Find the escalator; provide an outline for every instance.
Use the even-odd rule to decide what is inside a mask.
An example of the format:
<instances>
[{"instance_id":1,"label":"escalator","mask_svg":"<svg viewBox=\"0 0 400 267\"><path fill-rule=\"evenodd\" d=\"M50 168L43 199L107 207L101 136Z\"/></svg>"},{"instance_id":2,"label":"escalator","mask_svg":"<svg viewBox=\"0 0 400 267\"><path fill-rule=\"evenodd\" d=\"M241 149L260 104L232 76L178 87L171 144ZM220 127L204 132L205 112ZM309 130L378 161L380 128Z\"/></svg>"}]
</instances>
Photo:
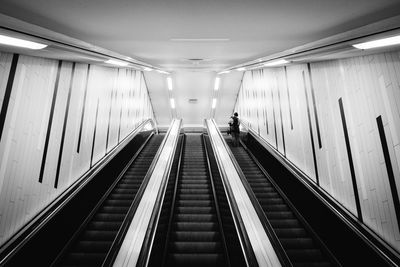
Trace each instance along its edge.
<instances>
[{"instance_id":1,"label":"escalator","mask_svg":"<svg viewBox=\"0 0 400 267\"><path fill-rule=\"evenodd\" d=\"M225 138L250 187L277 237L290 261L293 266L316 266L320 267L327 266L336 266L341 265L333 256L289 200L285 195L275 184L254 158L249 153L243 146L233 147L231 139Z\"/></svg>"},{"instance_id":2,"label":"escalator","mask_svg":"<svg viewBox=\"0 0 400 267\"><path fill-rule=\"evenodd\" d=\"M200 134L187 134L185 139L176 186L169 223L169 227L167 235L163 263L164 266L230 266L219 213L218 206L212 181L210 177L204 145Z\"/></svg>"},{"instance_id":3,"label":"escalator","mask_svg":"<svg viewBox=\"0 0 400 267\"><path fill-rule=\"evenodd\" d=\"M120 179L115 182L113 187L109 189L87 218L78 231L65 247L53 264L55 266L101 266L106 257L130 207L134 200L136 195L164 137L163 135L154 135L148 142L131 164L127 167L125 172L120 175Z\"/></svg>"}]
</instances>

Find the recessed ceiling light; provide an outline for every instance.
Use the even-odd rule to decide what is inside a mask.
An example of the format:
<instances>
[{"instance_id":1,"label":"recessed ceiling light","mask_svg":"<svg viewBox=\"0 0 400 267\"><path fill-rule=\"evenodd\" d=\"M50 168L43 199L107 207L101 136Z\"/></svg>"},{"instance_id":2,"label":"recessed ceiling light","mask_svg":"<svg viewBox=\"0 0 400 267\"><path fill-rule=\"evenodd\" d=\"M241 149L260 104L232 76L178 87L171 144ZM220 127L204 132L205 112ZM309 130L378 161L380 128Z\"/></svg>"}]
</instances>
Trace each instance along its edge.
<instances>
[{"instance_id":1,"label":"recessed ceiling light","mask_svg":"<svg viewBox=\"0 0 400 267\"><path fill-rule=\"evenodd\" d=\"M247 70L243 67L241 67L236 70L238 71L242 71Z\"/></svg>"},{"instance_id":2,"label":"recessed ceiling light","mask_svg":"<svg viewBox=\"0 0 400 267\"><path fill-rule=\"evenodd\" d=\"M175 103L174 98L170 98L170 104L172 109L175 109Z\"/></svg>"},{"instance_id":3,"label":"recessed ceiling light","mask_svg":"<svg viewBox=\"0 0 400 267\"><path fill-rule=\"evenodd\" d=\"M216 104L217 100L216 98L213 98L212 103L212 109L215 109L216 108Z\"/></svg>"},{"instance_id":4,"label":"recessed ceiling light","mask_svg":"<svg viewBox=\"0 0 400 267\"><path fill-rule=\"evenodd\" d=\"M214 86L214 90L217 91L219 88L220 82L220 78L218 77L216 77Z\"/></svg>"},{"instance_id":5,"label":"recessed ceiling light","mask_svg":"<svg viewBox=\"0 0 400 267\"><path fill-rule=\"evenodd\" d=\"M171 91L172 89L172 81L171 77L167 77L167 85L169 90Z\"/></svg>"},{"instance_id":6,"label":"recessed ceiling light","mask_svg":"<svg viewBox=\"0 0 400 267\"><path fill-rule=\"evenodd\" d=\"M290 62L284 59L280 59L282 60L279 60L268 62L263 65L266 67L270 67L274 66L283 65L288 63Z\"/></svg>"},{"instance_id":7,"label":"recessed ceiling light","mask_svg":"<svg viewBox=\"0 0 400 267\"><path fill-rule=\"evenodd\" d=\"M230 72L228 69L227 71L223 71L218 73L219 74L226 74Z\"/></svg>"},{"instance_id":8,"label":"recessed ceiling light","mask_svg":"<svg viewBox=\"0 0 400 267\"><path fill-rule=\"evenodd\" d=\"M122 66L126 66L130 63L121 61L110 59L106 61L105 62L105 63L113 65Z\"/></svg>"},{"instance_id":9,"label":"recessed ceiling light","mask_svg":"<svg viewBox=\"0 0 400 267\"><path fill-rule=\"evenodd\" d=\"M42 49L46 47L47 47L47 45L35 42L25 40L17 38L7 36L3 35L0 35L0 44L6 45L19 47L31 49L36 50Z\"/></svg>"},{"instance_id":10,"label":"recessed ceiling light","mask_svg":"<svg viewBox=\"0 0 400 267\"><path fill-rule=\"evenodd\" d=\"M170 74L167 72L162 70L158 70L156 71L162 74Z\"/></svg>"},{"instance_id":11,"label":"recessed ceiling light","mask_svg":"<svg viewBox=\"0 0 400 267\"><path fill-rule=\"evenodd\" d=\"M177 42L221 42L230 41L230 39L228 38L171 38L170 41Z\"/></svg>"},{"instance_id":12,"label":"recessed ceiling light","mask_svg":"<svg viewBox=\"0 0 400 267\"><path fill-rule=\"evenodd\" d=\"M396 36L381 39L370 41L352 45L354 47L360 49L368 49L382 47L396 45L400 44L400 35Z\"/></svg>"}]
</instances>

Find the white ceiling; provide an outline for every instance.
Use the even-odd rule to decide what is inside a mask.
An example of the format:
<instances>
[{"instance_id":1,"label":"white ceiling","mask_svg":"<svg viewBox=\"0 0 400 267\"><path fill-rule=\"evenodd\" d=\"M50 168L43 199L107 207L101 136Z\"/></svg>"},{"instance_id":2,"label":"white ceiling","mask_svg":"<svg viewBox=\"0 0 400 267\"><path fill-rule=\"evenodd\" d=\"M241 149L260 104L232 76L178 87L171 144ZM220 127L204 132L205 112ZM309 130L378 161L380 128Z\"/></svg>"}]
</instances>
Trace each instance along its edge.
<instances>
[{"instance_id":1,"label":"white ceiling","mask_svg":"<svg viewBox=\"0 0 400 267\"><path fill-rule=\"evenodd\" d=\"M210 115L215 72L240 63L272 54L396 15L400 14L400 1L396 0L272 0L138 0L34 0L0 0L0 13L8 15L119 53L157 66L172 71L174 82L174 96L176 100L176 114L188 124L202 124L202 120ZM173 113L169 108L169 102L165 76L152 73L145 73L158 123L168 124ZM240 73L225 75L221 83L226 85L219 93L220 104L224 103L223 108L217 107L216 118L229 118L240 81ZM211 41L176 41L172 39L222 39ZM199 98L198 104L188 104L187 98ZM205 59L198 64L194 64L187 59Z\"/></svg>"}]
</instances>

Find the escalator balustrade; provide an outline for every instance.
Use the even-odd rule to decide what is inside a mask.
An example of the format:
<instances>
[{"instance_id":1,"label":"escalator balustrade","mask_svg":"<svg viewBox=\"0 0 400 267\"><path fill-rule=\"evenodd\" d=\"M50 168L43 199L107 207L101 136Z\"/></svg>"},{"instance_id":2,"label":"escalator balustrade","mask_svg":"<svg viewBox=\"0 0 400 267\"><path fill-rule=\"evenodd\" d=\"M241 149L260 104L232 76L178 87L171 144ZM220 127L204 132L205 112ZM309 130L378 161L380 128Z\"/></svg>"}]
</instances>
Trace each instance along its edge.
<instances>
[{"instance_id":1,"label":"escalator balustrade","mask_svg":"<svg viewBox=\"0 0 400 267\"><path fill-rule=\"evenodd\" d=\"M132 164L128 168L121 178L109 194L98 207L100 207L94 212L92 217L87 219L87 224L83 226L72 242L66 247L58 261L53 264L56 266L101 266L111 246L136 195L160 145L164 137L163 135L155 135L149 141Z\"/></svg>"},{"instance_id":2,"label":"escalator balustrade","mask_svg":"<svg viewBox=\"0 0 400 267\"><path fill-rule=\"evenodd\" d=\"M248 183L272 227L293 266L302 266L306 267L315 266L321 267L330 266L337 266L338 262L329 256L327 251L321 247L320 241L315 239L318 238L311 234L293 210L293 206L288 203L288 201L269 179L265 176L263 172L243 146L233 147L231 139L225 138Z\"/></svg>"}]
</instances>

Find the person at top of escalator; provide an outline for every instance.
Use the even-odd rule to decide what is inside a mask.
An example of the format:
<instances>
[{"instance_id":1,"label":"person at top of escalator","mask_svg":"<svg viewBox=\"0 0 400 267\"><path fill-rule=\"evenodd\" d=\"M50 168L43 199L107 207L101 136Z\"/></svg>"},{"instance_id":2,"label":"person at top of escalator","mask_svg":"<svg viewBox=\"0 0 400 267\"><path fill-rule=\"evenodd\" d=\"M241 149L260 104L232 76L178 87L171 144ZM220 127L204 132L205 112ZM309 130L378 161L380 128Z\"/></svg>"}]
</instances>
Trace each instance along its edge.
<instances>
[{"instance_id":1,"label":"person at top of escalator","mask_svg":"<svg viewBox=\"0 0 400 267\"><path fill-rule=\"evenodd\" d=\"M239 126L240 124L237 111L236 111L232 117L231 115L231 119L229 122L231 137L232 135L233 146L239 146L240 131Z\"/></svg>"}]
</instances>

